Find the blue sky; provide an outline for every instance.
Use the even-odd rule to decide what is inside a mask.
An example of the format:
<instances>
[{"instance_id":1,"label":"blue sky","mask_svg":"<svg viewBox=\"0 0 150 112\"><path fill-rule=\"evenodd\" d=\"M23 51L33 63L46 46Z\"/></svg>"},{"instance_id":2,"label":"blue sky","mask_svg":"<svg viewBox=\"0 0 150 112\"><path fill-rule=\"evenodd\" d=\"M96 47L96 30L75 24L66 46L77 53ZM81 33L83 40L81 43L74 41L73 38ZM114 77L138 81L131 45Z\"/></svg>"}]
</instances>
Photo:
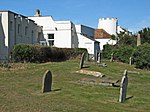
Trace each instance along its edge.
<instances>
[{"instance_id":1,"label":"blue sky","mask_svg":"<svg viewBox=\"0 0 150 112\"><path fill-rule=\"evenodd\" d=\"M142 29L146 27L150 27L150 0L1 0L0 3L0 10L10 10L23 15L27 16L31 16L35 15L35 12L37 8L41 10L41 14L44 16L45 15L49 15L53 16L54 20L71 20L73 23L78 24L82 24L95 28L97 28L98 24L98 19L102 17L114 17L119 19L119 25L130 30L135 32Z\"/></svg>"}]
</instances>

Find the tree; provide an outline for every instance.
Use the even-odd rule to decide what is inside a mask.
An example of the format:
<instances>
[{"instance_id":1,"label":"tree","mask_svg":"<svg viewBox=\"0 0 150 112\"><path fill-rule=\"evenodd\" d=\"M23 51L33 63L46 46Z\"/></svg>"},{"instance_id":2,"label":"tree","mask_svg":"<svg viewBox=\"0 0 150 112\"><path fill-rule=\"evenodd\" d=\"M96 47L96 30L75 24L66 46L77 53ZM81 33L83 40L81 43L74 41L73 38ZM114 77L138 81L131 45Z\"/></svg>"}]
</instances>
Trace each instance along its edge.
<instances>
[{"instance_id":1,"label":"tree","mask_svg":"<svg viewBox=\"0 0 150 112\"><path fill-rule=\"evenodd\" d=\"M150 28L144 28L144 29L138 32L141 36L141 40L142 44L145 43L150 43Z\"/></svg>"},{"instance_id":2,"label":"tree","mask_svg":"<svg viewBox=\"0 0 150 112\"><path fill-rule=\"evenodd\" d=\"M118 34L118 38L119 38L117 42L117 45L120 46L120 47L125 45L130 46L136 46L136 37L133 35L129 36L131 35L125 34L124 32L120 32L122 33Z\"/></svg>"},{"instance_id":3,"label":"tree","mask_svg":"<svg viewBox=\"0 0 150 112\"><path fill-rule=\"evenodd\" d=\"M134 64L135 64L137 68L145 69L150 70L150 56L149 58L150 54L150 44L146 43L144 44L143 44L137 47L138 48L134 51L133 56L134 60Z\"/></svg>"}]
</instances>

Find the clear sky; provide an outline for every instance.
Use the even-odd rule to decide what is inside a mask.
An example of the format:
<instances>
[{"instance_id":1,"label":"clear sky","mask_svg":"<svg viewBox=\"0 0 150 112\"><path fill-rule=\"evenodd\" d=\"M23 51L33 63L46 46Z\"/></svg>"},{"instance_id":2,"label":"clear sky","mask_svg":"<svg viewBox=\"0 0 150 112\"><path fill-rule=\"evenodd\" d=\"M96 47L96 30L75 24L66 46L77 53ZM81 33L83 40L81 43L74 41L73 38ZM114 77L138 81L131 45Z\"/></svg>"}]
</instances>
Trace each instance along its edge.
<instances>
[{"instance_id":1,"label":"clear sky","mask_svg":"<svg viewBox=\"0 0 150 112\"><path fill-rule=\"evenodd\" d=\"M49 15L53 16L54 20L70 20L74 23L77 24L81 24L95 28L97 28L98 24L98 19L102 17L114 17L119 19L119 23L122 27L127 28L131 31L135 31L134 32L146 27L150 27L150 0L1 0L0 3L0 10L10 10L23 15L27 16L31 16L35 15L35 12L37 8L41 10L41 14L44 16L45 15Z\"/></svg>"}]
</instances>

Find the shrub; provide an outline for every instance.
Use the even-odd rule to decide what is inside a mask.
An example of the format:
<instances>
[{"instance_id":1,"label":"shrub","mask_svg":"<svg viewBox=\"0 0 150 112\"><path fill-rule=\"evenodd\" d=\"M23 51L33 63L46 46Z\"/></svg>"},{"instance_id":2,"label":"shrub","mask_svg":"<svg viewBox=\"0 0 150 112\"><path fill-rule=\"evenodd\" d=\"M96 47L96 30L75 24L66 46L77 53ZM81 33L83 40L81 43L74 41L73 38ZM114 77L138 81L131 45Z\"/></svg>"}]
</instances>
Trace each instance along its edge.
<instances>
[{"instance_id":1,"label":"shrub","mask_svg":"<svg viewBox=\"0 0 150 112\"><path fill-rule=\"evenodd\" d=\"M129 58L131 57L134 50L134 48L130 46L123 46L115 50L114 58L117 60L118 60L125 63L129 63Z\"/></svg>"},{"instance_id":2,"label":"shrub","mask_svg":"<svg viewBox=\"0 0 150 112\"><path fill-rule=\"evenodd\" d=\"M14 46L13 51L13 56L16 62L17 61L27 61L27 62L31 61L32 58L34 53L33 51L33 47L31 45L25 44L18 44Z\"/></svg>"},{"instance_id":3,"label":"shrub","mask_svg":"<svg viewBox=\"0 0 150 112\"><path fill-rule=\"evenodd\" d=\"M150 70L150 44L146 43L145 44L138 46L136 50L134 51L133 55L134 61L135 66L136 64L136 68L145 69Z\"/></svg>"},{"instance_id":4,"label":"shrub","mask_svg":"<svg viewBox=\"0 0 150 112\"><path fill-rule=\"evenodd\" d=\"M114 51L114 46L112 45L107 44L103 46L103 57L107 59L110 59L111 57L111 55Z\"/></svg>"},{"instance_id":5,"label":"shrub","mask_svg":"<svg viewBox=\"0 0 150 112\"><path fill-rule=\"evenodd\" d=\"M77 58L82 55L83 52L86 52L87 54L87 49L83 48L65 48L63 49L68 60L69 59L73 59Z\"/></svg>"},{"instance_id":6,"label":"shrub","mask_svg":"<svg viewBox=\"0 0 150 112\"><path fill-rule=\"evenodd\" d=\"M40 62L56 61L63 61L68 59L72 59L77 57L81 55L83 52L87 52L87 50L83 48L61 48L51 47L35 45L19 44L17 45L15 45L13 51L13 56L15 61L19 62L23 61L30 62L37 62L42 63Z\"/></svg>"}]
</instances>

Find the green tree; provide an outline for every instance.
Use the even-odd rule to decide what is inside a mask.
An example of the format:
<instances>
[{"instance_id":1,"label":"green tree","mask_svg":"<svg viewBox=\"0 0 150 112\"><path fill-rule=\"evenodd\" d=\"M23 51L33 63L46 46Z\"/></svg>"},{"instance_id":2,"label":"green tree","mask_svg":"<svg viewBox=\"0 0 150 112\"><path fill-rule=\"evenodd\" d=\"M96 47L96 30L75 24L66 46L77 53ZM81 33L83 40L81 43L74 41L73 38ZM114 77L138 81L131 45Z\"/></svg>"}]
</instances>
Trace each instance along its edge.
<instances>
[{"instance_id":1,"label":"green tree","mask_svg":"<svg viewBox=\"0 0 150 112\"><path fill-rule=\"evenodd\" d=\"M144 43L146 44L143 44L137 47L138 48L134 51L133 56L134 60L134 64L135 64L137 68L145 69L150 70L150 44L148 43Z\"/></svg>"},{"instance_id":2,"label":"green tree","mask_svg":"<svg viewBox=\"0 0 150 112\"><path fill-rule=\"evenodd\" d=\"M124 32L120 32L122 33L118 34L118 38L119 38L117 42L117 45L121 47L122 46L126 45L131 46L136 46L136 37L133 35L129 35L124 33Z\"/></svg>"},{"instance_id":3,"label":"green tree","mask_svg":"<svg viewBox=\"0 0 150 112\"><path fill-rule=\"evenodd\" d=\"M141 36L141 40L142 44L145 43L150 43L150 28L144 28L143 30L139 31L139 33Z\"/></svg>"}]
</instances>

